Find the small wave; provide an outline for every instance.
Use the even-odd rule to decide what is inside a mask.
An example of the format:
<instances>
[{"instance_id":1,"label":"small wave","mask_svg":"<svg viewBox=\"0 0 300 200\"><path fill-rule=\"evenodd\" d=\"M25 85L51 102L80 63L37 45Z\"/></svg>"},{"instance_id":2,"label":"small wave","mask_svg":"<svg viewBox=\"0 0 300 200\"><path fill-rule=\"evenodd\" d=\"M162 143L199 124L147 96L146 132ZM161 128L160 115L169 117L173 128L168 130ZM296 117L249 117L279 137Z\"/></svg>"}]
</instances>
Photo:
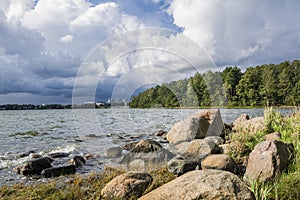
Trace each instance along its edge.
<instances>
[{"instance_id":1,"label":"small wave","mask_svg":"<svg viewBox=\"0 0 300 200\"><path fill-rule=\"evenodd\" d=\"M1 160L0 165L0 169L8 168L13 167L25 162L30 160L32 158L29 156L26 157L17 159L7 160Z\"/></svg>"},{"instance_id":2,"label":"small wave","mask_svg":"<svg viewBox=\"0 0 300 200\"><path fill-rule=\"evenodd\" d=\"M28 161L32 159L32 157L31 156L27 156L22 158L16 158L16 156L14 156L10 158L6 157L0 157L0 169L3 169L13 167ZM76 145L74 144L70 144L63 147L59 147L49 151L42 151L37 153L41 155L43 156L52 153L56 153L61 152L70 154L76 151Z\"/></svg>"},{"instance_id":3,"label":"small wave","mask_svg":"<svg viewBox=\"0 0 300 200\"><path fill-rule=\"evenodd\" d=\"M55 125L50 128L51 129L63 129L64 127L59 125Z\"/></svg>"},{"instance_id":4,"label":"small wave","mask_svg":"<svg viewBox=\"0 0 300 200\"><path fill-rule=\"evenodd\" d=\"M76 144L69 144L63 147L58 147L54 149L47 153L56 153L60 152L67 153L72 153L76 151L77 150L76 148Z\"/></svg>"}]
</instances>

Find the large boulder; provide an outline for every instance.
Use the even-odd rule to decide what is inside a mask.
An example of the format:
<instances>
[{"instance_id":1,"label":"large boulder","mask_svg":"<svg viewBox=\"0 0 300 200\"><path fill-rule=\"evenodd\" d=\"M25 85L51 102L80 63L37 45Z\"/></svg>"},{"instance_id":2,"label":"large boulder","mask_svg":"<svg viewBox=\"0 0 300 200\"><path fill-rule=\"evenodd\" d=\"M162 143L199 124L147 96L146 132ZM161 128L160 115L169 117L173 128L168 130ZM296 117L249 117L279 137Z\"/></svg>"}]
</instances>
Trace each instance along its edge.
<instances>
[{"instance_id":1,"label":"large boulder","mask_svg":"<svg viewBox=\"0 0 300 200\"><path fill-rule=\"evenodd\" d=\"M244 113L232 123L232 126L237 126L242 123L250 119L249 115L245 113Z\"/></svg>"},{"instance_id":2,"label":"large boulder","mask_svg":"<svg viewBox=\"0 0 300 200\"><path fill-rule=\"evenodd\" d=\"M142 140L135 145L130 151L134 153L146 153L151 152L158 151L162 150L162 146L157 142L153 140L149 139L145 140Z\"/></svg>"},{"instance_id":3,"label":"large boulder","mask_svg":"<svg viewBox=\"0 0 300 200\"><path fill-rule=\"evenodd\" d=\"M220 153L220 149L218 145L219 144L223 143L224 141L221 137L215 136L210 136L203 139L196 139L189 142L183 142L173 146L171 146L171 150L177 154L178 156L174 158L167 163L168 170L172 173L178 175L178 176L183 174L189 171L194 170L197 168L200 168L200 164L202 159L211 154L213 154Z\"/></svg>"},{"instance_id":4,"label":"large boulder","mask_svg":"<svg viewBox=\"0 0 300 200\"><path fill-rule=\"evenodd\" d=\"M256 180L265 181L273 178L287 168L289 160L289 152L286 144L280 141L274 140L275 141L267 140L269 141L264 141L255 146L252 152L250 153L247 166L246 171L244 175L244 179L248 181L252 180Z\"/></svg>"},{"instance_id":5,"label":"large boulder","mask_svg":"<svg viewBox=\"0 0 300 200\"><path fill-rule=\"evenodd\" d=\"M20 174L27 176L28 175L40 175L43 170L51 167L51 159L47 157L41 157L43 158L39 158L31 160L25 163L14 168L14 172L15 171Z\"/></svg>"},{"instance_id":6,"label":"large boulder","mask_svg":"<svg viewBox=\"0 0 300 200\"><path fill-rule=\"evenodd\" d=\"M56 167L44 169L41 173L42 176L46 178L55 177L61 176L62 175L66 175L75 174L76 172L76 166L74 165L68 165L66 166Z\"/></svg>"},{"instance_id":7,"label":"large boulder","mask_svg":"<svg viewBox=\"0 0 300 200\"><path fill-rule=\"evenodd\" d=\"M208 136L203 139L206 141L211 141L218 145L221 145L225 143L223 142L225 142L223 138L219 136Z\"/></svg>"},{"instance_id":8,"label":"large boulder","mask_svg":"<svg viewBox=\"0 0 300 200\"><path fill-rule=\"evenodd\" d=\"M230 199L243 200L254 200L254 196L248 188L246 184L240 180L237 176L229 172L217 170L194 170L183 175L164 185L141 197L140 200L167 200L165 199L180 200L184 199L187 200L201 199L212 200Z\"/></svg>"},{"instance_id":9,"label":"large boulder","mask_svg":"<svg viewBox=\"0 0 300 200\"><path fill-rule=\"evenodd\" d=\"M184 155L200 157L206 156L210 154L215 154L220 152L220 148L219 147L213 140L199 139L195 139L190 142L185 152L181 153Z\"/></svg>"},{"instance_id":10,"label":"large boulder","mask_svg":"<svg viewBox=\"0 0 300 200\"><path fill-rule=\"evenodd\" d=\"M229 171L233 173L236 173L237 169L237 165L228 155L222 154L214 154L208 156L201 161L201 165L202 169L215 169L220 170Z\"/></svg>"},{"instance_id":11,"label":"large boulder","mask_svg":"<svg viewBox=\"0 0 300 200\"><path fill-rule=\"evenodd\" d=\"M102 197L108 199L125 199L136 198L140 197L147 188L151 183L152 182L152 178L150 174L146 173L126 173L116 177L112 180L102 189L101 194Z\"/></svg>"},{"instance_id":12,"label":"large boulder","mask_svg":"<svg viewBox=\"0 0 300 200\"><path fill-rule=\"evenodd\" d=\"M189 147L190 142L181 142L181 143L173 145L174 144L169 144L169 149L172 153L181 155L185 152L186 152L188 147Z\"/></svg>"},{"instance_id":13,"label":"large boulder","mask_svg":"<svg viewBox=\"0 0 300 200\"><path fill-rule=\"evenodd\" d=\"M163 150L153 152L143 153L135 153L131 152L123 156L119 163L121 165L123 169L131 171L143 171L154 170L163 167L168 161L172 159L175 155L168 151L169 150L161 149Z\"/></svg>"},{"instance_id":14,"label":"large boulder","mask_svg":"<svg viewBox=\"0 0 300 200\"><path fill-rule=\"evenodd\" d=\"M120 162L125 168L127 170L132 170L137 171L142 170L142 171L146 170L150 170L159 168L166 164L169 160L173 158L175 155L170 152L162 147L159 143L153 140L147 139L149 140L143 140L134 145L131 149L129 153L123 156Z\"/></svg>"},{"instance_id":15,"label":"large boulder","mask_svg":"<svg viewBox=\"0 0 300 200\"><path fill-rule=\"evenodd\" d=\"M190 171L192 171L198 168L199 170L200 166L200 159L196 158L187 158L179 156L172 158L167 164L167 167L168 171L178 176L179 176Z\"/></svg>"},{"instance_id":16,"label":"large boulder","mask_svg":"<svg viewBox=\"0 0 300 200\"><path fill-rule=\"evenodd\" d=\"M219 153L220 152L219 143L220 145L223 141L224 140L220 137L214 136L210 136L212 137L207 137L203 139L195 139L189 142L184 142L174 145L170 144L169 147L171 148L169 148L171 152L179 155L190 156L202 157L211 154Z\"/></svg>"},{"instance_id":17,"label":"large boulder","mask_svg":"<svg viewBox=\"0 0 300 200\"><path fill-rule=\"evenodd\" d=\"M224 125L221 116L220 111L216 109L211 109L213 110L204 110L199 113L190 116L184 120L174 124L170 131L167 134L167 140L172 144L177 144L182 142L189 141L196 139L201 139L207 136L218 136L222 135L223 131L223 127Z\"/></svg>"},{"instance_id":18,"label":"large boulder","mask_svg":"<svg viewBox=\"0 0 300 200\"><path fill-rule=\"evenodd\" d=\"M240 121L240 122L235 124L233 128L233 131L236 132L245 132L252 135L257 133L258 132L264 130L265 126L264 123L264 117L256 117L245 121Z\"/></svg>"}]
</instances>

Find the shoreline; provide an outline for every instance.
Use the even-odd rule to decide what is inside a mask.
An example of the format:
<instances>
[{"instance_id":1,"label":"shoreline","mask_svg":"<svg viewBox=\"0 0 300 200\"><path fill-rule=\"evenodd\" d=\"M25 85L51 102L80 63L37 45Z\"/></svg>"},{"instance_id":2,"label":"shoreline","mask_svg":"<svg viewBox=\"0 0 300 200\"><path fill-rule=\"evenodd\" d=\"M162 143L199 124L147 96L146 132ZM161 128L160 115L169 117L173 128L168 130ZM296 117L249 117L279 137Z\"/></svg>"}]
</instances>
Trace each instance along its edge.
<instances>
[{"instance_id":1,"label":"shoreline","mask_svg":"<svg viewBox=\"0 0 300 200\"><path fill-rule=\"evenodd\" d=\"M2 111L8 111L35 110L77 110L96 109L100 109L98 110L105 109L113 109L117 108L122 109L165 109L264 109L269 107L263 106L218 106L198 107L191 106L185 107L162 107L142 108L133 108L126 106L121 106L107 107L103 107L95 108L97 107L84 108L80 108L76 107L76 108L69 107L70 105L65 105L68 107L59 108L41 108L35 109L37 108L27 109L0 109L0 113ZM269 106L275 109L300 109L300 106Z\"/></svg>"},{"instance_id":2,"label":"shoreline","mask_svg":"<svg viewBox=\"0 0 300 200\"><path fill-rule=\"evenodd\" d=\"M27 185L28 184L18 184L11 186L2 185L0 191L0 197L15 199L20 199L35 198L35 196L40 196L44 198L48 197L54 199L63 196L66 198L92 198L101 197L101 190L113 179L119 175L126 172L117 169L107 168L103 172L97 173L90 172L88 176L84 176L79 174L48 179L46 183L35 183ZM258 143L261 142L264 136L268 132L259 132L258 134L247 137L240 137L239 134L225 140L233 142L234 141L240 144L246 144L251 145L246 148L247 155L242 152L234 152L234 154L228 154L238 163L243 165L243 160ZM274 114L274 117L276 117L275 124L270 124L275 131L280 128L277 123L277 119L284 120L289 124L282 128L282 141L287 142L292 142L297 145L293 132L299 129L299 122L297 125L300 115L296 114L287 119L282 118ZM275 195L276 190L283 191L285 190L278 187L292 188L294 183L296 188L298 184L290 180L289 185L285 182L287 178L300 177L300 174L296 174L299 167L299 149L296 145L295 162L291 162L289 169L289 173L279 177L279 179L275 179L275 191L270 192L270 195ZM153 177L153 182L143 194L144 195L169 182L176 178L167 168L163 167L161 169L154 171L148 171ZM92 191L91 196L86 195ZM241 132L242 136L247 132ZM285 193L282 195L290 195ZM294 193L290 194L294 196Z\"/></svg>"}]
</instances>

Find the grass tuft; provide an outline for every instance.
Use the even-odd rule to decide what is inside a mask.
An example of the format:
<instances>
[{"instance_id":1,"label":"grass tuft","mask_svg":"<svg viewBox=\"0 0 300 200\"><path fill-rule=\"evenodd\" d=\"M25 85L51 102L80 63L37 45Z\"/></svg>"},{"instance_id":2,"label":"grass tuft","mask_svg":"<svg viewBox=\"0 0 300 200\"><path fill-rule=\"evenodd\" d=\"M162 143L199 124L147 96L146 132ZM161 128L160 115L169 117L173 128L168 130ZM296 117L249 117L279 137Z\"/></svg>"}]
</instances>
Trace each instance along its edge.
<instances>
[{"instance_id":1,"label":"grass tuft","mask_svg":"<svg viewBox=\"0 0 300 200\"><path fill-rule=\"evenodd\" d=\"M274 185L268 182L264 182L249 180L250 184L250 186L248 187L252 192L253 193L256 200L269 200L271 196Z\"/></svg>"},{"instance_id":2,"label":"grass tuft","mask_svg":"<svg viewBox=\"0 0 300 200\"><path fill-rule=\"evenodd\" d=\"M85 177L80 175L74 175L63 177L57 178L52 180L47 183L39 184L26 185L22 184L18 184L11 186L2 186L0 189L0 199L27 200L27 199L34 200L42 199L53 200L59 200L80 199L84 200L99 199L103 199L101 196L101 191L107 183L117 176L125 172L107 167L105 167L104 171L100 174L96 173L91 173ZM145 193L149 192L174 179L176 177L169 172L165 166L164 168L157 170L149 172L153 178L153 182L148 188ZM133 200L137 198L132 197Z\"/></svg>"}]
</instances>

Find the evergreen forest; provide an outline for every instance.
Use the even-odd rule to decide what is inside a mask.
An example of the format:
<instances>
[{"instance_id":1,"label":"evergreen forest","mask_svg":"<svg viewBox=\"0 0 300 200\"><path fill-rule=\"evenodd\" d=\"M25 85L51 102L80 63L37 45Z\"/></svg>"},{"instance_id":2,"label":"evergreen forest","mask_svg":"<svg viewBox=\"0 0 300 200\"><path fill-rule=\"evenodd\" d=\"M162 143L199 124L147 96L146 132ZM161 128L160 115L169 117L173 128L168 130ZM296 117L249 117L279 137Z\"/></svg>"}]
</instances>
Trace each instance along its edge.
<instances>
[{"instance_id":1,"label":"evergreen forest","mask_svg":"<svg viewBox=\"0 0 300 200\"><path fill-rule=\"evenodd\" d=\"M135 108L148 108L163 107L167 108L190 107L206 107L213 106L236 107L252 107L275 106L300 106L300 60L296 60L292 62L286 61L279 64L269 64L253 67L248 67L244 72L236 66L232 67L227 67L221 72L208 71L204 73L197 73L192 77L158 85L138 94L137 96L133 96L130 103L130 107Z\"/></svg>"}]
</instances>

